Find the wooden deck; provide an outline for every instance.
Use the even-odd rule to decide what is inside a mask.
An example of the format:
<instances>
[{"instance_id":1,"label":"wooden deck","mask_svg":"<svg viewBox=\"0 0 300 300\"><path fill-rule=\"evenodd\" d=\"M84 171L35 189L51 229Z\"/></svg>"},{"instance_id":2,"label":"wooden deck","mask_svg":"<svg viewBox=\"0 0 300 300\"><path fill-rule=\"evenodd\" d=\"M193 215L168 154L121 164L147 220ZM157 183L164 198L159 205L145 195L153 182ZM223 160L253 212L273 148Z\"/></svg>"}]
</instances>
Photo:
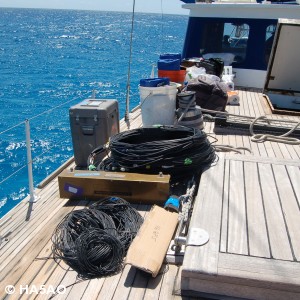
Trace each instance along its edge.
<instances>
[{"instance_id":1,"label":"wooden deck","mask_svg":"<svg viewBox=\"0 0 300 300\"><path fill-rule=\"evenodd\" d=\"M204 173L201 180L191 222L192 227L207 229L211 240L203 247L187 246L185 258L182 266L166 265L164 271L156 278L152 278L148 275L130 266L125 266L122 273L111 277L82 281L77 281L77 274L62 262L58 266L51 257L51 236L56 226L68 212L85 206L89 203L83 200L77 201L59 198L57 178L55 174L43 184L43 188L36 190L40 200L29 209L27 198L0 220L2 242L0 250L0 299L47 299L51 294L42 294L31 289L43 285L47 288L61 286L66 287L66 293L55 295L55 299L182 299L181 292L194 296L196 291L198 300L200 291L206 297L212 295L225 295L239 297L261 299L283 299L300 297L300 267L299 262L300 250L298 225L300 220L299 210L300 200L299 146L282 144L275 142L253 143L248 135L242 135L234 131L224 134L215 134L213 122L205 122L205 130L212 138L217 138L217 144L247 147L252 150L252 154L243 155L227 153L221 157L217 165ZM261 94L256 91L239 91L241 106L228 106L227 110L232 113L254 116L265 115L275 118L287 118L299 120L296 116L291 117L276 115L272 115ZM140 110L136 109L130 116L130 123L121 122L121 130L131 129L141 126ZM13 285L16 289L15 293L8 295L5 290L6 285ZM140 205L138 209L146 217L150 206Z\"/></svg>"},{"instance_id":2,"label":"wooden deck","mask_svg":"<svg viewBox=\"0 0 300 300\"><path fill-rule=\"evenodd\" d=\"M221 158L217 165L206 171L202 177L189 228L203 228L209 233L210 239L206 245L200 247L192 246L186 246L185 258L182 266L181 289L186 291L188 295L194 295L193 291L210 294L232 296L249 299L300 299L300 241L299 227L300 213L299 209L300 189L300 161L280 160L242 156L237 156Z\"/></svg>"}]
</instances>

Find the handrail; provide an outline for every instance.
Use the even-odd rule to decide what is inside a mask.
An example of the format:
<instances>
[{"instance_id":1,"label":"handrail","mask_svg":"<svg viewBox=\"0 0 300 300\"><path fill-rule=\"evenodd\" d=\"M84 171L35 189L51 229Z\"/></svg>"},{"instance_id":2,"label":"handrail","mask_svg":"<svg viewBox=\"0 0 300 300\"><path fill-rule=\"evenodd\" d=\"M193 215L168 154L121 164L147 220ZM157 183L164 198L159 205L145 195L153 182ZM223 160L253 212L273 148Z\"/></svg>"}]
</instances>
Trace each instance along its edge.
<instances>
[{"instance_id":1,"label":"handrail","mask_svg":"<svg viewBox=\"0 0 300 300\"><path fill-rule=\"evenodd\" d=\"M28 168L29 187L30 195L30 201L34 199L33 190L33 178L32 174L32 170L30 170L32 163L34 163L39 158L47 153L51 151L51 150L54 146L51 147L45 151L44 151L40 154L35 156L35 158L31 159L31 153L28 152L30 147L30 130L28 127L28 131L26 130L25 130L27 137L27 143L24 134L24 139L22 139L22 145L24 140L26 143L27 155L28 159L27 163L19 167L7 176L0 181L0 186L4 183L11 179L18 173L26 167ZM0 131L0 136L18 127L23 126L29 127L29 122L30 121L49 113L70 103L83 98L84 97L88 97L86 96L91 93L85 93L81 95L74 97L70 100L64 102L40 113L31 117L26 120L21 122L6 129L1 132ZM45 186L45 180L42 181L43 186ZM68 162L73 160L70 158ZM29 178L32 176L32 179Z\"/></svg>"}]
</instances>

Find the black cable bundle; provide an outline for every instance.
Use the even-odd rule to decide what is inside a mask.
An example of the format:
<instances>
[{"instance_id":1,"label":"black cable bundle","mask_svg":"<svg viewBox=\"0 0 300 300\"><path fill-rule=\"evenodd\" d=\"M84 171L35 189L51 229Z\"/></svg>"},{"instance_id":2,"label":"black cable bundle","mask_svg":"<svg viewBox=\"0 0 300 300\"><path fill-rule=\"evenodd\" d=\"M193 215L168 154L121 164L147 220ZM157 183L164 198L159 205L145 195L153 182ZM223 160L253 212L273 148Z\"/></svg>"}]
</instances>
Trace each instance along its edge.
<instances>
[{"instance_id":1,"label":"black cable bundle","mask_svg":"<svg viewBox=\"0 0 300 300\"><path fill-rule=\"evenodd\" d=\"M80 278L92 278L116 274L121 270L123 259L132 240L141 226L143 219L137 211L131 207L129 203L120 198L115 198L111 197L95 203L91 207L71 212L62 220L56 228L52 236L52 240L53 244L52 248L53 256L56 261L60 259L64 260L68 265L78 273Z\"/></svg>"},{"instance_id":2,"label":"black cable bundle","mask_svg":"<svg viewBox=\"0 0 300 300\"><path fill-rule=\"evenodd\" d=\"M121 270L124 253L124 248L122 244L117 237L108 233L107 231L97 228L93 228L90 230L86 230L80 235L76 241L76 248L78 252L78 257L79 273L82 277L87 278L91 278L103 276L117 273Z\"/></svg>"},{"instance_id":3,"label":"black cable bundle","mask_svg":"<svg viewBox=\"0 0 300 300\"><path fill-rule=\"evenodd\" d=\"M124 249L127 253L127 251L132 241L136 235L139 229L143 222L143 218L140 215L128 202L121 198L115 197L110 197L102 200L91 205L90 208L99 210L105 213L112 218L116 227L119 239L124 247Z\"/></svg>"},{"instance_id":4,"label":"black cable bundle","mask_svg":"<svg viewBox=\"0 0 300 300\"><path fill-rule=\"evenodd\" d=\"M110 171L121 171L156 174L162 172L176 176L196 170L201 170L212 163L216 157L214 148L208 140L206 134L202 131L196 128L192 128L181 126L160 126L156 127L145 127L122 132L111 137L108 147L100 147L95 149L88 158L88 165L92 166L96 160L97 155L105 150L110 149L110 156L94 167L98 169Z\"/></svg>"}]
</instances>

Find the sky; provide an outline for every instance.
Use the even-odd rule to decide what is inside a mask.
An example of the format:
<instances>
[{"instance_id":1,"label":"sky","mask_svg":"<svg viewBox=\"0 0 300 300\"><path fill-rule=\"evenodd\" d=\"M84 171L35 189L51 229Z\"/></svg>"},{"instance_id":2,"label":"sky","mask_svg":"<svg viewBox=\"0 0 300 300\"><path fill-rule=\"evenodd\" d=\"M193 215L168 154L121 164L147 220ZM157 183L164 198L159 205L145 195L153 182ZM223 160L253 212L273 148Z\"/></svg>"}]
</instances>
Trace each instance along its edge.
<instances>
[{"instance_id":1,"label":"sky","mask_svg":"<svg viewBox=\"0 0 300 300\"><path fill-rule=\"evenodd\" d=\"M8 7L31 8L45 8L68 9L82 9L91 10L114 11L124 11L131 12L133 7L133 0L0 0L0 7ZM166 14L187 14L188 12L186 9L182 9L181 6L184 3L179 0L135 0L135 11L138 12L161 13Z\"/></svg>"}]
</instances>

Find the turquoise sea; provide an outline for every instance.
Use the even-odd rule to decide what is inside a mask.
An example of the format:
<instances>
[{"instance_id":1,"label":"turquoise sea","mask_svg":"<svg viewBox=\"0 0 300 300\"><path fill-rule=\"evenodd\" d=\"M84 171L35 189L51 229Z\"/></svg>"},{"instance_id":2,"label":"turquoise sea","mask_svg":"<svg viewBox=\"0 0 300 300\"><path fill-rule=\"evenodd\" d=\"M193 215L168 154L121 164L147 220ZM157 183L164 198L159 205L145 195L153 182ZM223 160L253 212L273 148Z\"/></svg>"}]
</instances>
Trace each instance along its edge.
<instances>
[{"instance_id":1,"label":"turquoise sea","mask_svg":"<svg viewBox=\"0 0 300 300\"><path fill-rule=\"evenodd\" d=\"M132 20L131 13L93 11L60 10L21 9L0 8L0 218L29 194L28 185L25 133L25 119L30 120L34 186L35 186L73 155L69 121L69 108L92 95L92 91L96 90L96 98L117 99L119 103L120 117L124 116L125 108L127 75L129 62L130 36ZM147 78L151 75L152 65L156 64L159 54L181 52L187 24L187 16L136 13L134 21L130 83L130 108L136 106L139 101L138 85L141 78Z\"/></svg>"}]
</instances>

